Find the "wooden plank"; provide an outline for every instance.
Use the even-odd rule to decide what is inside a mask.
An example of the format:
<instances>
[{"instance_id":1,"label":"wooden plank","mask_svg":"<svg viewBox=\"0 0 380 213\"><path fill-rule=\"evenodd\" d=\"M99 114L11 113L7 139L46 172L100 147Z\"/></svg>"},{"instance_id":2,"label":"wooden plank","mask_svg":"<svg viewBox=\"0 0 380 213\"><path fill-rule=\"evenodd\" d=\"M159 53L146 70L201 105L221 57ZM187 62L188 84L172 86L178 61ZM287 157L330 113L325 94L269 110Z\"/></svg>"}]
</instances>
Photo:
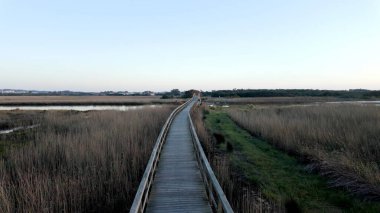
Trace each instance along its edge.
<instances>
[{"instance_id":1,"label":"wooden plank","mask_svg":"<svg viewBox=\"0 0 380 213\"><path fill-rule=\"evenodd\" d=\"M153 183L146 210L146 212L212 212L201 176L194 150L188 119L188 113L192 105L190 104L178 114L174 120L169 130L167 138L162 150L161 155Z\"/></svg>"},{"instance_id":2,"label":"wooden plank","mask_svg":"<svg viewBox=\"0 0 380 213\"><path fill-rule=\"evenodd\" d=\"M157 139L151 155L138 189L136 193L135 197L130 210L130 213L134 213L143 212L146 206L146 202L148 198L149 192L156 168L162 148L163 143L172 122L177 113L179 113L182 109L194 100L190 99L185 103L178 107L173 111L164 125Z\"/></svg>"}]
</instances>

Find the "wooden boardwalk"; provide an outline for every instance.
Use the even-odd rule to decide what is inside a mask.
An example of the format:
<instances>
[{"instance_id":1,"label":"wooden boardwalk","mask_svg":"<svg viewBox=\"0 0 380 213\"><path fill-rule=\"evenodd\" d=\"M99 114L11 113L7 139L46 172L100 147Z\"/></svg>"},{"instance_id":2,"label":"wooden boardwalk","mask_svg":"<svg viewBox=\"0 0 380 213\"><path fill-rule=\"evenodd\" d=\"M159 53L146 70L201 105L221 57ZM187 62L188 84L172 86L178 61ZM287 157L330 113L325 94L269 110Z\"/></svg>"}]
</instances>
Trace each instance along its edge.
<instances>
[{"instance_id":1,"label":"wooden boardwalk","mask_svg":"<svg viewBox=\"0 0 380 213\"><path fill-rule=\"evenodd\" d=\"M153 182L147 205L146 212L212 212L212 210L206 195L205 186L202 179L194 150L188 119L188 112L193 104L190 104L185 108L175 117L169 130L167 138L162 150L156 173Z\"/></svg>"}]
</instances>

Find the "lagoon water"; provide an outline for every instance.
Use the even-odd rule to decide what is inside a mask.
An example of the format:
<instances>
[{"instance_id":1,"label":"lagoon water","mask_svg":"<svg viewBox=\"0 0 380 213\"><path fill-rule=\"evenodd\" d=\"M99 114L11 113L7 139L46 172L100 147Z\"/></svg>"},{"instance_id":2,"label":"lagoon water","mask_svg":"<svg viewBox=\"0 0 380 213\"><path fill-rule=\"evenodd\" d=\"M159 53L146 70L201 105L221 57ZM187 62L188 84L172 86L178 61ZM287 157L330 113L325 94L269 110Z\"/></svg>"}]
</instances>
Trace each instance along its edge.
<instances>
[{"instance_id":1,"label":"lagoon water","mask_svg":"<svg viewBox=\"0 0 380 213\"><path fill-rule=\"evenodd\" d=\"M95 105L89 105L85 106L0 106L0 110L4 111L9 110L69 110L80 111L101 110L126 111L147 108L152 108L161 107L161 105L149 105L129 106L125 106L107 105L103 106Z\"/></svg>"}]
</instances>

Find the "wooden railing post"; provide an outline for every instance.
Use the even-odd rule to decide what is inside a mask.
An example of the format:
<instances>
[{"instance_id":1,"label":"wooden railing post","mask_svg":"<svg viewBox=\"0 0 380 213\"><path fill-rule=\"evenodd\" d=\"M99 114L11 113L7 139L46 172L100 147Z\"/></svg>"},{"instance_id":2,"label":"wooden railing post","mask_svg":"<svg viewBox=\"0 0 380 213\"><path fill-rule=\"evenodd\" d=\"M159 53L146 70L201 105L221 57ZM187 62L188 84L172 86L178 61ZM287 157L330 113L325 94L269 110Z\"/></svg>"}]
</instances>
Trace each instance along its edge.
<instances>
[{"instance_id":1,"label":"wooden railing post","mask_svg":"<svg viewBox=\"0 0 380 213\"><path fill-rule=\"evenodd\" d=\"M197 158L199 166L208 196L210 204L214 207L213 209L217 212L234 213L220 185L209 163L201 145L194 127L191 116L189 111L188 117L190 125L190 129L194 147L197 154ZM215 196L214 194L215 191Z\"/></svg>"}]
</instances>

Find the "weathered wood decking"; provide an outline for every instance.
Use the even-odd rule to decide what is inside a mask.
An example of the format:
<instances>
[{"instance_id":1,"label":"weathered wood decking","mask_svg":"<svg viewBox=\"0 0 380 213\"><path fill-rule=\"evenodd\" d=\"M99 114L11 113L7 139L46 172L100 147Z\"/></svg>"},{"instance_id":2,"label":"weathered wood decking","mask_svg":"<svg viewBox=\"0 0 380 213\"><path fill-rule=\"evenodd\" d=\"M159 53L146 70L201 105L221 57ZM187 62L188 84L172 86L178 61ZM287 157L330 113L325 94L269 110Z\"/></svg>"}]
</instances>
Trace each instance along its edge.
<instances>
[{"instance_id":1,"label":"weathered wood decking","mask_svg":"<svg viewBox=\"0 0 380 213\"><path fill-rule=\"evenodd\" d=\"M167 138L162 151L148 201L146 212L212 212L206 193L204 184L201 176L196 157L194 153L194 148L190 131L188 117L188 112L193 104L190 104L185 108L175 117L169 130Z\"/></svg>"}]
</instances>

